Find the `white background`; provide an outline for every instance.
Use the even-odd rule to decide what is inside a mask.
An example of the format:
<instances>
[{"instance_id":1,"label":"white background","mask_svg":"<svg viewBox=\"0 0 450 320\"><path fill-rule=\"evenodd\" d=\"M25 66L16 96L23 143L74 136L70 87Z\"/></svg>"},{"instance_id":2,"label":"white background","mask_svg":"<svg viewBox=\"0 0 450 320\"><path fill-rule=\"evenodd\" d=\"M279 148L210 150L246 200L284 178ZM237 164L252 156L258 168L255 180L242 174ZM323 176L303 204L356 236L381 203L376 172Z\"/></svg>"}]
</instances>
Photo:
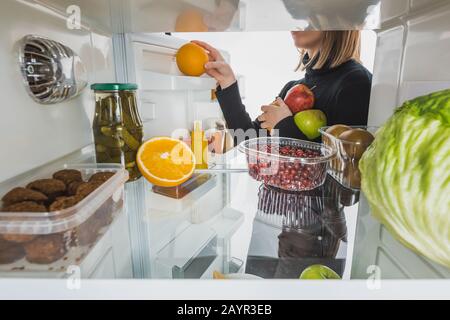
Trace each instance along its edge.
<instances>
[{"instance_id":1,"label":"white background","mask_svg":"<svg viewBox=\"0 0 450 320\"><path fill-rule=\"evenodd\" d=\"M201 40L209 43L213 46L226 51L231 55L231 65L236 74L245 75L245 96L244 103L252 118L256 118L259 114L262 105L271 103L288 81L304 78L303 72L294 72L299 60L299 53L294 45L290 32L276 32L243 32L211 33L178 33L173 36L190 40ZM362 62L372 73L376 44L376 34L372 31L362 31Z\"/></svg>"}]
</instances>

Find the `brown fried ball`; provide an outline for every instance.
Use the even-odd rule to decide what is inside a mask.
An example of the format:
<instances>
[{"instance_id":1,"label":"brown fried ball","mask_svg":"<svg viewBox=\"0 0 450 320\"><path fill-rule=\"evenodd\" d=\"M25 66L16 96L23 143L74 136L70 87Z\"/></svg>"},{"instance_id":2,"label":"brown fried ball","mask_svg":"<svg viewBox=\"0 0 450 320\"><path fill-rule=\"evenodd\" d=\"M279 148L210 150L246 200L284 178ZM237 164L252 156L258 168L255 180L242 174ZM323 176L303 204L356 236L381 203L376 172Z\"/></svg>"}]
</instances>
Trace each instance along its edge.
<instances>
[{"instance_id":1,"label":"brown fried ball","mask_svg":"<svg viewBox=\"0 0 450 320\"><path fill-rule=\"evenodd\" d=\"M73 196L77 194L77 188L86 182L80 181L74 181L70 183L67 188L67 193L69 196Z\"/></svg>"},{"instance_id":2,"label":"brown fried ball","mask_svg":"<svg viewBox=\"0 0 450 320\"><path fill-rule=\"evenodd\" d=\"M85 198L101 186L104 183L101 181L93 181L91 182L85 183L81 185L77 188L77 196L78 196L84 199Z\"/></svg>"},{"instance_id":3,"label":"brown fried ball","mask_svg":"<svg viewBox=\"0 0 450 320\"><path fill-rule=\"evenodd\" d=\"M16 203L9 206L4 207L2 210L4 212L47 212L47 208L43 205L32 201L23 201L25 202Z\"/></svg>"},{"instance_id":4,"label":"brown fried ball","mask_svg":"<svg viewBox=\"0 0 450 320\"><path fill-rule=\"evenodd\" d=\"M54 179L40 179L42 180L37 180L27 185L27 188L30 189L42 192L43 193L48 196L49 200L50 201L52 201L56 198L60 196L65 195L64 194L66 190L66 185L62 181Z\"/></svg>"},{"instance_id":5,"label":"brown fried ball","mask_svg":"<svg viewBox=\"0 0 450 320\"><path fill-rule=\"evenodd\" d=\"M100 231L105 227L109 225L113 222L113 213L117 210L123 206L123 203L116 203L110 198L86 221L80 225L75 229L74 236L78 245L84 246L93 244L97 240L100 235Z\"/></svg>"},{"instance_id":6,"label":"brown fried ball","mask_svg":"<svg viewBox=\"0 0 450 320\"><path fill-rule=\"evenodd\" d=\"M49 206L49 210L50 212L59 211L70 208L74 206L80 202L81 198L82 197L77 196L73 196L71 197L61 197L57 199Z\"/></svg>"},{"instance_id":7,"label":"brown fried ball","mask_svg":"<svg viewBox=\"0 0 450 320\"><path fill-rule=\"evenodd\" d=\"M3 237L3 239L11 243L22 244L29 242L35 239L36 237L35 235L17 234L4 234Z\"/></svg>"},{"instance_id":8,"label":"brown fried ball","mask_svg":"<svg viewBox=\"0 0 450 320\"><path fill-rule=\"evenodd\" d=\"M2 239L0 239L0 264L8 264L12 263L21 259L25 256L25 251L23 246L19 244L8 242Z\"/></svg>"},{"instance_id":9,"label":"brown fried ball","mask_svg":"<svg viewBox=\"0 0 450 320\"><path fill-rule=\"evenodd\" d=\"M73 182L82 182L82 175L80 171L71 169L66 169L57 172L53 174L53 178L60 181L64 182L66 186L68 186Z\"/></svg>"},{"instance_id":10,"label":"brown fried ball","mask_svg":"<svg viewBox=\"0 0 450 320\"><path fill-rule=\"evenodd\" d=\"M40 202L38 203L44 202L48 200L48 197L44 194L38 191L33 190L25 188L18 187L13 189L6 194L2 199L3 202L5 206L8 206L13 204L28 201Z\"/></svg>"},{"instance_id":11,"label":"brown fried ball","mask_svg":"<svg viewBox=\"0 0 450 320\"><path fill-rule=\"evenodd\" d=\"M49 264L54 262L60 259L65 255L67 251L64 236L63 234L53 234L49 235L45 235L39 236L34 240L26 244L25 245L26 258L30 263L41 264Z\"/></svg>"},{"instance_id":12,"label":"brown fried ball","mask_svg":"<svg viewBox=\"0 0 450 320\"><path fill-rule=\"evenodd\" d=\"M89 182L99 181L104 182L105 182L115 175L115 173L113 172L100 172L95 174L90 177Z\"/></svg>"},{"instance_id":13,"label":"brown fried ball","mask_svg":"<svg viewBox=\"0 0 450 320\"><path fill-rule=\"evenodd\" d=\"M43 205L35 202L29 201L17 203L4 208L2 211L7 212L17 212L15 213L24 212L33 212L37 213L42 212L47 212L47 208ZM2 236L4 240L14 243L25 243L33 240L35 237L34 235L20 234L3 234ZM13 218L9 218L9 220L14 220Z\"/></svg>"},{"instance_id":14,"label":"brown fried ball","mask_svg":"<svg viewBox=\"0 0 450 320\"><path fill-rule=\"evenodd\" d=\"M113 214L117 209L116 204L110 197L105 203L101 205L99 209L96 211L95 216L102 221L103 226L110 225L113 221Z\"/></svg>"},{"instance_id":15,"label":"brown fried ball","mask_svg":"<svg viewBox=\"0 0 450 320\"><path fill-rule=\"evenodd\" d=\"M85 246L93 244L98 239L101 228L104 226L101 220L95 214L87 220L76 228L75 231L76 243L81 246Z\"/></svg>"}]
</instances>

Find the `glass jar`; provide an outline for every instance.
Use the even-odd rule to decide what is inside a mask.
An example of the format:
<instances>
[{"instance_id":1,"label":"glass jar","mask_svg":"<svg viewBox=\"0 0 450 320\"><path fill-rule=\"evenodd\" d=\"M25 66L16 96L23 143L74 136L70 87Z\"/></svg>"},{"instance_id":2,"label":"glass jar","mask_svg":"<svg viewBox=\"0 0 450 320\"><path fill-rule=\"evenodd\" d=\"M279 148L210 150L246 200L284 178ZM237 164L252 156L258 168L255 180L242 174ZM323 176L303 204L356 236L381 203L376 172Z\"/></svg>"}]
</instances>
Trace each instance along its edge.
<instances>
[{"instance_id":1,"label":"glass jar","mask_svg":"<svg viewBox=\"0 0 450 320\"><path fill-rule=\"evenodd\" d=\"M206 135L208 142L209 151L215 154L224 154L234 148L234 139L229 131L226 127L225 120L212 118L207 120L207 126Z\"/></svg>"},{"instance_id":2,"label":"glass jar","mask_svg":"<svg viewBox=\"0 0 450 320\"><path fill-rule=\"evenodd\" d=\"M95 93L95 114L93 124L93 130L96 152L96 158L98 163L118 163L123 165L129 173L131 182L141 177L136 161L137 152L143 141L143 125L138 111L136 95L137 85L133 84L109 84L95 84L90 87Z\"/></svg>"}]
</instances>

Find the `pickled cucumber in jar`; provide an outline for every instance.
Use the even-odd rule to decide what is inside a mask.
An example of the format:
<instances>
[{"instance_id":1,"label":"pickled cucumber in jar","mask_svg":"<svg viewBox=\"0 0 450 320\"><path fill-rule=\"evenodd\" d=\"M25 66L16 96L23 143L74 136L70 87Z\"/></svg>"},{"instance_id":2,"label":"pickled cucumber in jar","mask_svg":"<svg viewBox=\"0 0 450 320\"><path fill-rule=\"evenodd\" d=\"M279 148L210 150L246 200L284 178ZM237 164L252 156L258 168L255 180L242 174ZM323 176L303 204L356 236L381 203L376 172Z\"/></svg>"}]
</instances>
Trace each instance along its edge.
<instances>
[{"instance_id":1,"label":"pickled cucumber in jar","mask_svg":"<svg viewBox=\"0 0 450 320\"><path fill-rule=\"evenodd\" d=\"M93 126L97 162L102 163L117 163L122 164L129 173L131 181L137 180L141 175L136 163L136 158L137 152L142 143L144 134L142 122L137 107L136 92L137 86L133 84L96 84L91 87L95 92L96 98L96 108Z\"/></svg>"}]
</instances>

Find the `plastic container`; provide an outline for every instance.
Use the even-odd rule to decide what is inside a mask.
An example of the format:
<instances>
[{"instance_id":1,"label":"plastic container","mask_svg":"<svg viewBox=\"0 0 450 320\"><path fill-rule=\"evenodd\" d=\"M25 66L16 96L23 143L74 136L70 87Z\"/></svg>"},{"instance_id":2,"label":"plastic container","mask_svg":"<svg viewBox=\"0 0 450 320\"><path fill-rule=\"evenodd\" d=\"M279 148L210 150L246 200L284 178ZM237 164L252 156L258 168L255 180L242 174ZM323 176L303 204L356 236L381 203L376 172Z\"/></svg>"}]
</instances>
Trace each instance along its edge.
<instances>
[{"instance_id":1,"label":"plastic container","mask_svg":"<svg viewBox=\"0 0 450 320\"><path fill-rule=\"evenodd\" d=\"M288 138L266 137L248 140L240 144L239 150L246 154L249 171L250 176L258 181L262 181L267 185L289 191L305 191L314 189L320 186L325 182L328 165L331 159L335 156L335 152L332 148L316 143Z\"/></svg>"},{"instance_id":2,"label":"plastic container","mask_svg":"<svg viewBox=\"0 0 450 320\"><path fill-rule=\"evenodd\" d=\"M323 208L322 190L319 188L313 191L299 192L288 192L274 188L265 185L261 185L258 194L258 209L256 218L260 221L277 228L289 230L314 229L321 229L321 208Z\"/></svg>"},{"instance_id":3,"label":"plastic container","mask_svg":"<svg viewBox=\"0 0 450 320\"><path fill-rule=\"evenodd\" d=\"M129 174L121 165L107 164L88 164L84 165L77 165L51 166L35 170L31 172L9 180L0 184L0 199L8 192L17 187L24 187L34 180L51 178L54 172L65 169L75 169L81 171L83 180L87 181L93 174L101 172L113 172L113 176L73 207L59 211L38 213L34 212L0 212L0 272L7 272L13 271L18 272L58 272L65 271L70 266L79 265L90 250L105 232L117 216L123 212L124 204L124 183L128 180Z\"/></svg>"},{"instance_id":4,"label":"plastic container","mask_svg":"<svg viewBox=\"0 0 450 320\"><path fill-rule=\"evenodd\" d=\"M359 167L359 161L364 151L369 147L371 143L367 144L364 144L347 141L340 139L326 132L329 127L324 127L319 130L322 135L323 143L336 151L336 158L332 160L328 172L336 180L344 187L355 190L359 190L361 186L361 177ZM378 127L359 126L349 126L353 129L363 129L368 131L374 135L378 129Z\"/></svg>"}]
</instances>

